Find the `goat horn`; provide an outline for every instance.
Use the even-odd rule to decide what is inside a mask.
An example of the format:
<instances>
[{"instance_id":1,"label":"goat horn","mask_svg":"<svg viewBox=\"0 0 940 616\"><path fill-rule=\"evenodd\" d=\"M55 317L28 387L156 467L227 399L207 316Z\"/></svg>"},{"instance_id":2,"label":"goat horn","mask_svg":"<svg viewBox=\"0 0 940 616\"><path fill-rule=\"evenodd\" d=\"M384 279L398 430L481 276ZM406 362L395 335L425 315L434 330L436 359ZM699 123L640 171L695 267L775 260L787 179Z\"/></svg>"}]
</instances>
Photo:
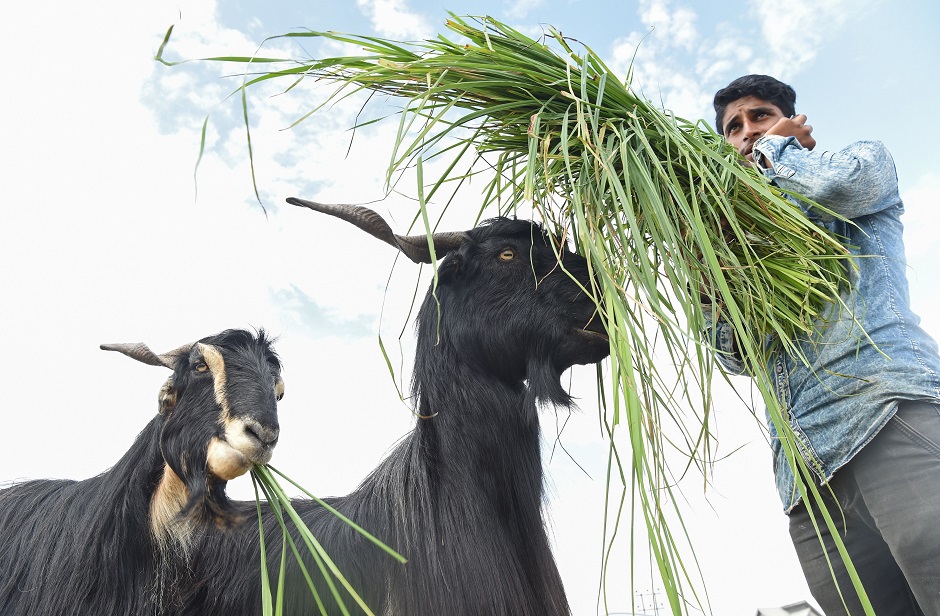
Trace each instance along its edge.
<instances>
[{"instance_id":1,"label":"goat horn","mask_svg":"<svg viewBox=\"0 0 940 616\"><path fill-rule=\"evenodd\" d=\"M193 343L182 346L176 349L159 355L155 353L144 343L116 343L114 344L104 344L100 345L101 350L116 351L143 363L155 366L161 366L173 369L176 361L180 357L189 353L193 346Z\"/></svg>"},{"instance_id":2,"label":"goat horn","mask_svg":"<svg viewBox=\"0 0 940 616\"><path fill-rule=\"evenodd\" d=\"M400 236L394 233L386 221L376 212L366 207L348 204L324 204L291 197L286 201L293 205L304 207L342 219L354 225L373 236L397 248L415 263L431 263L431 254L427 235ZM437 258L459 247L468 237L465 232L434 233L431 237Z\"/></svg>"}]
</instances>

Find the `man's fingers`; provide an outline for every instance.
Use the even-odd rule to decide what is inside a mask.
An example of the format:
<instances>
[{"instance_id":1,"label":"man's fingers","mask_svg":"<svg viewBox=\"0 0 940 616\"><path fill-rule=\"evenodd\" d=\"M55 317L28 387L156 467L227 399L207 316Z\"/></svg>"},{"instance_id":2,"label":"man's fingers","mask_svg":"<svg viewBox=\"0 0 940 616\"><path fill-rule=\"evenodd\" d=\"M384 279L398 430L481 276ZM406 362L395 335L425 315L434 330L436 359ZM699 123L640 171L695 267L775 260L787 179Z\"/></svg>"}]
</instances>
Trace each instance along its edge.
<instances>
[{"instance_id":1,"label":"man's fingers","mask_svg":"<svg viewBox=\"0 0 940 616\"><path fill-rule=\"evenodd\" d=\"M799 114L788 118L782 118L765 134L775 134L785 136L793 136L804 148L812 150L816 144L815 140L811 135L813 128L811 125L806 124L807 118L806 114Z\"/></svg>"},{"instance_id":2,"label":"man's fingers","mask_svg":"<svg viewBox=\"0 0 940 616\"><path fill-rule=\"evenodd\" d=\"M792 120L796 125L795 135L802 146L807 149L812 150L816 145L816 141L811 135L813 129L812 125L806 124L807 118L806 114L799 114L794 116Z\"/></svg>"}]
</instances>

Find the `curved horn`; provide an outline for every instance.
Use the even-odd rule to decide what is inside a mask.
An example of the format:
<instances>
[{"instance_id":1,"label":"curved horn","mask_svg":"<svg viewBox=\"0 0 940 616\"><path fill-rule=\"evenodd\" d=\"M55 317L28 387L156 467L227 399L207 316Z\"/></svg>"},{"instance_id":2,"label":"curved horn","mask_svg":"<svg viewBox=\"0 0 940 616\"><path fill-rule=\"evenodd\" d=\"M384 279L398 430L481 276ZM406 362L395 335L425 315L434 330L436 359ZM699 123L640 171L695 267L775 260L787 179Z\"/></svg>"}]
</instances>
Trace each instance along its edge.
<instances>
[{"instance_id":1,"label":"curved horn","mask_svg":"<svg viewBox=\"0 0 940 616\"><path fill-rule=\"evenodd\" d=\"M287 199L288 203L330 215L347 221L373 236L397 248L415 263L431 263L431 253L426 235L401 236L394 233L386 221L376 212L366 207L348 204L323 204L292 197ZM441 258L447 253L459 247L468 238L465 232L447 232L445 233L434 233L431 237L437 258Z\"/></svg>"},{"instance_id":2,"label":"curved horn","mask_svg":"<svg viewBox=\"0 0 940 616\"><path fill-rule=\"evenodd\" d=\"M104 344L100 345L100 350L116 351L143 363L155 366L161 366L173 369L176 361L181 357L188 354L193 347L194 343L187 344L168 352L158 355L151 350L145 343L116 343L114 344Z\"/></svg>"}]
</instances>

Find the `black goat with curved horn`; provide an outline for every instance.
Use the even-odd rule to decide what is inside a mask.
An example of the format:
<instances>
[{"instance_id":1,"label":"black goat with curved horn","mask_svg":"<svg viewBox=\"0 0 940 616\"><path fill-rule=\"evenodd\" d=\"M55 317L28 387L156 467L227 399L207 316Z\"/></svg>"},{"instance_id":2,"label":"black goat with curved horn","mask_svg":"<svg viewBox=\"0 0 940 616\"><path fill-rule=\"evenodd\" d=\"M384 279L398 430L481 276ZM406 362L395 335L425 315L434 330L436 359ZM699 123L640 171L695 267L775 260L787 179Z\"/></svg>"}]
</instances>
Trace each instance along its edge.
<instances>
[{"instance_id":1,"label":"black goat with curved horn","mask_svg":"<svg viewBox=\"0 0 940 616\"><path fill-rule=\"evenodd\" d=\"M572 400L561 385L561 374L573 365L598 362L609 354L609 344L590 291L595 287L586 261L533 222L498 218L463 233L435 234L432 240L439 258L437 287L426 295L416 321L417 343L411 390L417 424L351 494L326 500L410 560L405 565L396 562L311 500L295 499L294 507L374 614L412 616L566 616L571 613L542 518L543 484L538 401L570 406ZM257 569L243 564L259 561L258 525L246 523L227 532L212 534L195 566L194 576L211 581L184 600L182 613L206 616L259 614L261 589ZM379 215L361 206L319 204L290 198L288 202L341 218L399 249L416 262L431 262L427 236L397 236ZM313 580L323 607L318 607L294 559L288 556L285 614L303 615L344 613L321 578ZM268 542L269 566L275 571L281 555L280 541ZM278 525L271 512L264 511L264 527L276 536ZM364 612L347 597L346 608L352 616ZM356 382L355 367L350 366L350 382ZM247 514L255 504L241 503Z\"/></svg>"}]
</instances>

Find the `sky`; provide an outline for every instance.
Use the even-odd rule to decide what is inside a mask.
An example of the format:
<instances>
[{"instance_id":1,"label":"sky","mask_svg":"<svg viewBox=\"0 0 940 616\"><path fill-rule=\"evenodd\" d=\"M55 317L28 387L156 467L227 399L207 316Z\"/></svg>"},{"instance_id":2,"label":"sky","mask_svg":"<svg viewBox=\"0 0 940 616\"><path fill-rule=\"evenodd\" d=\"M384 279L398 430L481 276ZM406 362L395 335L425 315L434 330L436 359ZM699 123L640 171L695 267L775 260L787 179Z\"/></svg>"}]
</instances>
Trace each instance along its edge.
<instances>
[{"instance_id":1,"label":"sky","mask_svg":"<svg viewBox=\"0 0 940 616\"><path fill-rule=\"evenodd\" d=\"M158 353L230 327L262 327L278 337L287 390L280 408L282 435L273 462L319 496L351 491L411 426L412 416L398 394L407 387L413 337L408 315L417 269L395 259L394 251L351 228L281 204L289 195L329 202L372 202L385 197L384 179L395 128L394 119L349 136L356 106L332 106L289 131L286 127L325 98L329 89L313 88L281 96L266 90L250 97L252 143L262 207L254 196L240 105L228 96L241 81L236 68L198 62L167 68L152 60L168 26L176 25L168 55L175 59L254 53L269 36L306 28L417 40L441 33L448 13L494 16L535 37L549 24L593 48L619 76L633 64L634 89L683 117L712 119L710 96L733 78L749 72L770 72L796 87L798 112L807 113L820 149L837 150L858 139L881 139L896 158L903 200L912 302L930 332L940 337L937 303L940 157L933 146L940 138L931 105L940 98L937 3L911 0L794 0L783 5L751 2L529 0L440 4L423 0L263 3L226 0L128 2L97 0L90 2L15 3L6 9L0 27L6 78L0 105L0 272L6 352L0 356L0 386L5 393L0 482L46 477L89 478L113 465L152 416L164 371L97 350L100 343L145 341ZM792 550L772 478L769 451L758 422L730 388L717 386L716 433L719 445L707 490L700 475L682 484L682 508L714 615L754 614L758 608L811 600ZM569 599L577 616L605 613L597 604L608 443L600 432L591 366L573 369L570 383L581 410L571 415L544 410L550 530ZM609 613L630 613L636 600L627 581L628 544L616 544L606 591ZM462 189L457 213L444 220L456 230L471 225L482 182ZM407 197L395 194L374 206L404 231L414 210ZM313 56L337 50L308 41L302 50L277 39L264 46L265 55ZM639 557L636 593L662 591ZM196 173L201 125L208 116L207 146ZM251 483L245 478L231 484L231 493L247 499ZM393 358L392 376L377 344L380 333ZM734 380L741 397L750 397L747 380Z\"/></svg>"}]
</instances>

